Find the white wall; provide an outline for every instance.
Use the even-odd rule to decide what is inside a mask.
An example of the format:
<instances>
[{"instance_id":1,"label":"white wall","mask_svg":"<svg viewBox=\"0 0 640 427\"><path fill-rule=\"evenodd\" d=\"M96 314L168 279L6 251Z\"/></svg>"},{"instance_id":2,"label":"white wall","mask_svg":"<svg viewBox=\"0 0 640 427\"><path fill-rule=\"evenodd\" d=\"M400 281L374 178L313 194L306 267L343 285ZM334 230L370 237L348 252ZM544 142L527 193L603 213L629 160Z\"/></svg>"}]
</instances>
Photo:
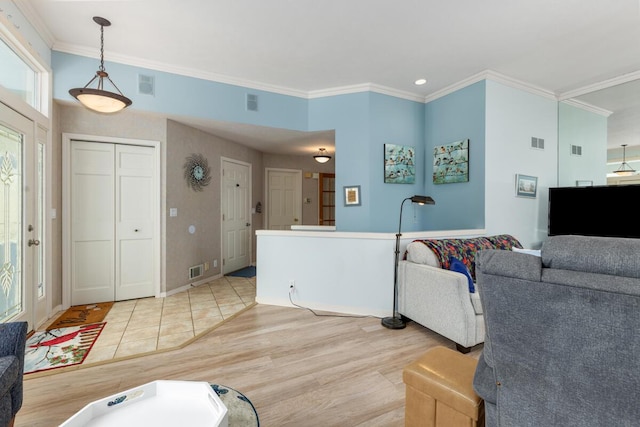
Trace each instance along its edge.
<instances>
[{"instance_id":1,"label":"white wall","mask_svg":"<svg viewBox=\"0 0 640 427\"><path fill-rule=\"evenodd\" d=\"M257 288L256 303L284 306L293 306L289 300L289 281L295 281L292 299L295 304L315 310L380 317L391 316L393 309L393 293L396 237L393 233L257 230ZM456 231L421 232L403 233L401 240L401 257L411 240L421 238L472 237L485 234L485 230L460 230Z\"/></svg>"},{"instance_id":2,"label":"white wall","mask_svg":"<svg viewBox=\"0 0 640 427\"><path fill-rule=\"evenodd\" d=\"M538 248L547 235L548 187L557 186L558 120L558 103L554 99L506 86L488 79L486 87L486 99L485 208L485 227L489 235L508 232L516 237L526 247ZM537 197L534 199L515 197L515 179L516 173L538 177ZM531 137L544 138L545 150L531 148Z\"/></svg>"}]
</instances>

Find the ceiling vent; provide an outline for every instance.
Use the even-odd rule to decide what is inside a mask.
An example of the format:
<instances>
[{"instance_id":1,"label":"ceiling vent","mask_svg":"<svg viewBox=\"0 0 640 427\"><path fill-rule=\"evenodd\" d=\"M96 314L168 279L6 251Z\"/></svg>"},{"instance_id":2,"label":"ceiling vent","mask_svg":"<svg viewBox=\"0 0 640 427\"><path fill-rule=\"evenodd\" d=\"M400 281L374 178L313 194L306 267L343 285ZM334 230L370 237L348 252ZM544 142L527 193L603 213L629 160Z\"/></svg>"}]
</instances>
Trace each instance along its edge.
<instances>
[{"instance_id":1,"label":"ceiling vent","mask_svg":"<svg viewBox=\"0 0 640 427\"><path fill-rule=\"evenodd\" d=\"M154 76L151 76L139 74L138 77L138 92L141 94L155 96L155 81Z\"/></svg>"},{"instance_id":2,"label":"ceiling vent","mask_svg":"<svg viewBox=\"0 0 640 427\"><path fill-rule=\"evenodd\" d=\"M247 94L246 97L246 109L249 111L258 111L258 96L254 94Z\"/></svg>"}]
</instances>

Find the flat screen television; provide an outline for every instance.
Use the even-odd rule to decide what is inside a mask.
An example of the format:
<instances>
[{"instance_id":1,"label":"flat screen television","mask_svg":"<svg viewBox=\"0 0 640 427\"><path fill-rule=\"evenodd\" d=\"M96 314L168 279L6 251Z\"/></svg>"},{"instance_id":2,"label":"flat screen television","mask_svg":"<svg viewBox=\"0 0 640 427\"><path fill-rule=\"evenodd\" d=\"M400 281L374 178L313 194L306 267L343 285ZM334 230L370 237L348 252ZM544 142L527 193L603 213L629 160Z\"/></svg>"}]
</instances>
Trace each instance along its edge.
<instances>
[{"instance_id":1,"label":"flat screen television","mask_svg":"<svg viewBox=\"0 0 640 427\"><path fill-rule=\"evenodd\" d=\"M549 188L548 225L548 232L549 236L560 235L581 235L615 237L640 238L640 221L635 213L635 204L640 198L640 185L623 185L617 186L561 187Z\"/></svg>"}]
</instances>

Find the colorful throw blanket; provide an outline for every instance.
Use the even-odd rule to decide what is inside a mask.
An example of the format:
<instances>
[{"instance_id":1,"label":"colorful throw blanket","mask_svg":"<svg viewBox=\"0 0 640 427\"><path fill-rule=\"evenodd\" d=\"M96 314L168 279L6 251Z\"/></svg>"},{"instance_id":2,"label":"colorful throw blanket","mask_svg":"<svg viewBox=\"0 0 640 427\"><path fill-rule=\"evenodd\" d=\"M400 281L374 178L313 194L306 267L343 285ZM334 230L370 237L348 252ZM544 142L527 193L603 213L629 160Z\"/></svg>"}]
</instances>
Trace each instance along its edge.
<instances>
[{"instance_id":1,"label":"colorful throw blanket","mask_svg":"<svg viewBox=\"0 0 640 427\"><path fill-rule=\"evenodd\" d=\"M475 280L475 262L477 252L483 249L493 249L510 250L514 247L518 248L522 248L520 242L514 237L507 234L493 236L472 238L450 239L437 239L415 240L424 244L433 251L440 263L441 268L445 269L449 269L450 265L449 257L453 257L463 262L468 269L474 282Z\"/></svg>"}]
</instances>

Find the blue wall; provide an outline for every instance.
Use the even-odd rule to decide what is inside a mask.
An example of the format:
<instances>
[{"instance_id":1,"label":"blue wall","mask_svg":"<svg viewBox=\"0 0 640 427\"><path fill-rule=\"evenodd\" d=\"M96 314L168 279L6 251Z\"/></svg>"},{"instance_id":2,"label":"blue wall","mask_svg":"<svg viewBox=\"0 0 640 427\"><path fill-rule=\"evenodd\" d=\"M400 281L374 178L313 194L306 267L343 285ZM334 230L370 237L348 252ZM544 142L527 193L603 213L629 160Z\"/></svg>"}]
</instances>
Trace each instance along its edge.
<instances>
[{"instance_id":1,"label":"blue wall","mask_svg":"<svg viewBox=\"0 0 640 427\"><path fill-rule=\"evenodd\" d=\"M425 104L425 129L426 141L425 160L426 168L425 185L426 193L434 198L436 205L431 207L429 214L422 226L423 230L469 229L485 228L485 132L486 82L482 81ZM469 182L434 185L432 180L433 168L433 150L435 146L448 144L469 138Z\"/></svg>"},{"instance_id":2,"label":"blue wall","mask_svg":"<svg viewBox=\"0 0 640 427\"><path fill-rule=\"evenodd\" d=\"M106 63L105 68L120 90L134 101L131 109L165 114L250 124L304 131L335 130L336 157L336 228L341 231L393 232L397 230L400 203L404 198L424 192L424 104L371 92L365 92L312 99L284 95L115 63ZM54 70L54 99L73 101L68 92L70 88L84 86L95 73L99 64L98 60L54 51L52 57L52 66ZM383 176L383 148L385 143L408 145L416 147L416 168L418 175L416 183L411 185L385 184ZM361 206L344 207L343 186L361 185ZM138 73L155 77L155 96L137 94ZM424 211L416 210L415 219L405 220L404 231L422 230ZM259 98L259 111L255 112L245 110L246 93L256 94Z\"/></svg>"},{"instance_id":3,"label":"blue wall","mask_svg":"<svg viewBox=\"0 0 640 427\"><path fill-rule=\"evenodd\" d=\"M106 62L105 68L111 78L122 92L133 101L132 109L166 114L251 124L296 130L308 130L308 101L304 99L195 78L120 64ZM54 51L52 57L52 66L54 71L53 88L54 99L74 101L67 91L72 88L84 86L95 74L99 64L99 60ZM137 89L138 73L155 77L155 95L140 95ZM259 111L246 111L246 93L258 95ZM109 83L105 83L105 89L115 91Z\"/></svg>"}]
</instances>

